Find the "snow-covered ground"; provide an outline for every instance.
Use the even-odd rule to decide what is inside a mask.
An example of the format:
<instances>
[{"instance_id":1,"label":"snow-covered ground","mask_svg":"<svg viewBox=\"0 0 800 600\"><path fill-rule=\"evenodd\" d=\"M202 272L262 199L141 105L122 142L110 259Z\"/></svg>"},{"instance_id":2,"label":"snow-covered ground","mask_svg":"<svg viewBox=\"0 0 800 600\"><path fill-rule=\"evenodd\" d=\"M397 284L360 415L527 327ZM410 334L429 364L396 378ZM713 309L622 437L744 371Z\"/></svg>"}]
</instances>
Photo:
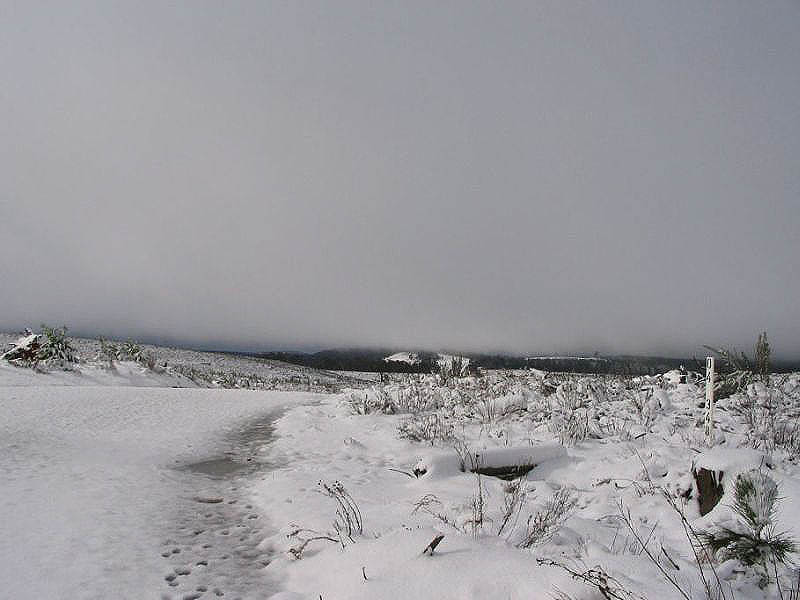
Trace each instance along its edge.
<instances>
[{"instance_id":1,"label":"snow-covered ground","mask_svg":"<svg viewBox=\"0 0 800 600\"><path fill-rule=\"evenodd\" d=\"M0 364L0 583L0 598L266 598L303 600L354 598L519 599L565 597L589 600L605 597L588 577L622 598L706 598L701 573L740 600L780 597L774 581L765 586L753 569L731 559L699 568L676 506L696 530L736 525L731 484L737 474L756 466L781 486L776 528L800 539L800 438L787 429L776 439L774 421L791 425L800 413L796 377L718 402L713 449L708 450L703 430L703 390L674 376L632 379L549 375L542 372L492 372L483 377L395 376L389 384L338 394L187 388L194 383L172 372L155 373L135 363L119 362L112 372L91 361L75 372L41 372ZM702 517L693 470L702 468L723 484L725 495L712 511ZM781 564L777 569L787 595L796 572ZM431 556L422 550L441 533L445 536Z\"/></svg>"},{"instance_id":2,"label":"snow-covered ground","mask_svg":"<svg viewBox=\"0 0 800 600\"><path fill-rule=\"evenodd\" d=\"M580 439L565 439L568 415L558 415L563 399L541 394L541 374L494 374L483 380L465 379L438 386L432 378L407 377L407 383L325 399L320 405L299 407L286 413L276 424L276 439L266 454L280 466L267 481L253 485L253 503L283 528L265 542L281 550L271 568L296 596L286 593L285 598L354 598L521 599L554 597L560 591L580 600L604 598L597 588L576 579L552 560L579 573L607 573L615 579L611 588L621 598L683 598L706 598L701 576L677 508L683 510L689 524L698 530L733 524L731 485L737 473L760 465L781 487L777 529L800 537L800 482L794 456L780 448L767 452L739 449L754 439L733 412L734 399L719 402L716 449L707 452L702 431L702 390L690 384L666 385L670 378L643 378L629 382L633 389L612 399L599 393L616 387L613 378L583 378L573 396L582 400L568 412L583 419L588 429ZM774 582L762 590L753 569L729 560L715 565L727 598L770 598L779 595ZM692 467L711 469L727 483L725 496L713 511L701 518ZM340 535L343 512L321 483L340 482L358 506L363 522L363 534ZM461 447L463 457L484 467L536 463L515 487L505 480L462 471L454 447ZM537 539L537 525L558 497L575 504ZM433 556L422 555L423 548L439 533L446 534ZM797 572L779 566L785 593ZM525 490L519 503L511 508L515 490ZM654 558L650 560L634 536L638 535ZM529 548L522 547L526 536L536 538ZM323 534L342 542L312 539ZM715 578L707 563L703 575ZM669 583L660 568L678 584ZM629 515L630 530L622 515Z\"/></svg>"},{"instance_id":3,"label":"snow-covered ground","mask_svg":"<svg viewBox=\"0 0 800 600\"><path fill-rule=\"evenodd\" d=\"M231 447L239 431L277 415L285 407L317 400L313 395L298 393L141 387L21 385L23 377L18 373L12 387L4 385L9 366L0 371L0 531L0 598L159 598L224 593L229 597L262 597L277 586L262 565L271 559L270 551L258 548L269 520L239 502L238 486L245 476L214 479L184 467L219 455L246 463L251 457L241 455L242 447ZM47 382L47 376L33 376L27 383ZM253 469L246 475L257 478L262 471Z\"/></svg>"},{"instance_id":4,"label":"snow-covered ground","mask_svg":"<svg viewBox=\"0 0 800 600\"><path fill-rule=\"evenodd\" d=\"M257 389L272 389L286 391L336 391L345 386L357 386L361 383L357 375L320 370L279 361L234 354L141 344L142 353L153 355L156 365L163 367L171 374L194 378L194 385L205 387L245 387ZM102 344L96 339L69 337L70 341L83 361L98 362L93 360L100 352ZM20 334L0 333L0 353L19 338ZM77 371L85 371L85 365L77 365ZM92 375L97 375L96 370L90 369ZM183 381L176 385L184 385Z\"/></svg>"}]
</instances>

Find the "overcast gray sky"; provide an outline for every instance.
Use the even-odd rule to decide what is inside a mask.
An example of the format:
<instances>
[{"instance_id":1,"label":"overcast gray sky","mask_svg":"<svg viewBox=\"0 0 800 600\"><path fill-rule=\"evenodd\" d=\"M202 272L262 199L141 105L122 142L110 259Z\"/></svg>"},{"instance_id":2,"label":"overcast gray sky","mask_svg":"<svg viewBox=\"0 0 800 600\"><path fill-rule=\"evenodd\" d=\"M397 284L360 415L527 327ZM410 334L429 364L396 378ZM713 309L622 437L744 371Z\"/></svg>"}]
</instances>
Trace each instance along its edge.
<instances>
[{"instance_id":1,"label":"overcast gray sky","mask_svg":"<svg viewBox=\"0 0 800 600\"><path fill-rule=\"evenodd\" d=\"M170 340L198 346L259 349L368 345L528 352L595 351L682 355L704 343L751 347L758 331L766 329L778 354L800 353L800 2L463 2L7 2L0 2L0 329L66 323L75 332Z\"/></svg>"}]
</instances>

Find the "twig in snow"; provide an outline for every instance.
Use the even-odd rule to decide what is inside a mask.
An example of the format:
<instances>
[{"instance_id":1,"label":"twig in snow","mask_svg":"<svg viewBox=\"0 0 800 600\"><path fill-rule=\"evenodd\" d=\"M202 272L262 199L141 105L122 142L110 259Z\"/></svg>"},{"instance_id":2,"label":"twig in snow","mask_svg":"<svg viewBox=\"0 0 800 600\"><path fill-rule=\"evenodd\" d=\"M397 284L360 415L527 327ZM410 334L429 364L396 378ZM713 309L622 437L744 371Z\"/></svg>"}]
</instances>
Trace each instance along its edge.
<instances>
[{"instance_id":1,"label":"twig in snow","mask_svg":"<svg viewBox=\"0 0 800 600\"><path fill-rule=\"evenodd\" d=\"M445 537L444 534L439 534L431 541L421 554L431 556L433 555L435 549L438 545L443 539Z\"/></svg>"}]
</instances>

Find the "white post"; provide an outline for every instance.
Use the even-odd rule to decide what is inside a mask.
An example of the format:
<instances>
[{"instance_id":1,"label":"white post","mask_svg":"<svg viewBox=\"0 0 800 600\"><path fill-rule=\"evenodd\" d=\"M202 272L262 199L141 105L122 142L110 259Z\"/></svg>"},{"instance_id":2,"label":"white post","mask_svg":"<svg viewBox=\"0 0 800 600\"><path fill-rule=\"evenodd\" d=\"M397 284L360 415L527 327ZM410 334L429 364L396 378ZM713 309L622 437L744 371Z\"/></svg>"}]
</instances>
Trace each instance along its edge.
<instances>
[{"instance_id":1,"label":"white post","mask_svg":"<svg viewBox=\"0 0 800 600\"><path fill-rule=\"evenodd\" d=\"M705 426L705 433L708 446L710 447L714 445L714 357L707 357L706 362L706 403Z\"/></svg>"}]
</instances>

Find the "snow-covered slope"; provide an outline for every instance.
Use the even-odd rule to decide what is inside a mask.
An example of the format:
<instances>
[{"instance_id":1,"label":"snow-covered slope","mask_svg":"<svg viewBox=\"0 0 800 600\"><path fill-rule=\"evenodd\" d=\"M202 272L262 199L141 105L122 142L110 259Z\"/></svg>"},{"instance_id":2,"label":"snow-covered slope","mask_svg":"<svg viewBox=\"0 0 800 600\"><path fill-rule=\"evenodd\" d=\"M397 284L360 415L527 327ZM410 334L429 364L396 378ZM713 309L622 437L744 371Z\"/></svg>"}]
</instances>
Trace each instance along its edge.
<instances>
[{"instance_id":1,"label":"snow-covered slope","mask_svg":"<svg viewBox=\"0 0 800 600\"><path fill-rule=\"evenodd\" d=\"M329 371L325 371L278 361L228 353L199 351L188 349L142 344L143 354L152 354L159 370L165 370L168 374L184 377L178 381L166 379L150 378L155 384L184 386L195 385L202 387L244 387L290 391L335 391L364 384L356 376ZM101 348L100 342L94 339L69 337L69 341L75 348L82 362L77 367L77 373L87 373L90 385L92 379L114 385L128 385L124 381L95 372L103 369L103 360L97 358ZM19 338L19 334L0 333L0 350L4 350ZM60 379L63 385L73 380L78 385L80 380L52 372L54 376L45 381L54 382ZM138 385L146 384L143 379L138 378ZM0 365L9 366L4 361Z\"/></svg>"}]
</instances>

